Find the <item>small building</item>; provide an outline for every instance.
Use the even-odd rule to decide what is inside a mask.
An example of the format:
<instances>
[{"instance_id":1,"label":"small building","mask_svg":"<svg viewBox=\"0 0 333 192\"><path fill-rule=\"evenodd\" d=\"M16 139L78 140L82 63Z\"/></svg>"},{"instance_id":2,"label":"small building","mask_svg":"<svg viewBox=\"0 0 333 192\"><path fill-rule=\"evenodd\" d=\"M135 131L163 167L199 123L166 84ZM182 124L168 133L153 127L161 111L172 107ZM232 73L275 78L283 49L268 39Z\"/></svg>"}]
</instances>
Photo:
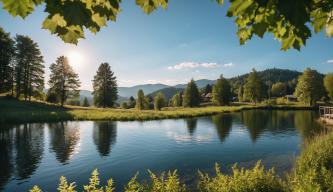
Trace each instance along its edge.
<instances>
[{"instance_id":1,"label":"small building","mask_svg":"<svg viewBox=\"0 0 333 192\"><path fill-rule=\"evenodd\" d=\"M206 93L208 94L203 93L201 96L203 101L206 102L210 102L212 98L212 94L210 93Z\"/></svg>"},{"instance_id":2,"label":"small building","mask_svg":"<svg viewBox=\"0 0 333 192\"><path fill-rule=\"evenodd\" d=\"M320 120L323 121L325 123L332 125L333 125L333 107L321 106L320 108L319 106Z\"/></svg>"},{"instance_id":3,"label":"small building","mask_svg":"<svg viewBox=\"0 0 333 192\"><path fill-rule=\"evenodd\" d=\"M297 97L293 95L286 95L285 98L286 98L288 102L297 102Z\"/></svg>"}]
</instances>

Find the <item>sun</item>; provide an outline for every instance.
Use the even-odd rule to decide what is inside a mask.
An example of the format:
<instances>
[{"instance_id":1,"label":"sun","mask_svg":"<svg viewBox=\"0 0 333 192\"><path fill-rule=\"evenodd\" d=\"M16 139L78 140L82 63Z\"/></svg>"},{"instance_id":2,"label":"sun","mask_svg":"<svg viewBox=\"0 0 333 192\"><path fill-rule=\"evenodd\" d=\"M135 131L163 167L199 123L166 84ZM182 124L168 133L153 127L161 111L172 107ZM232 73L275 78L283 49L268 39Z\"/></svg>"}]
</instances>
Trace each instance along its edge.
<instances>
[{"instance_id":1,"label":"sun","mask_svg":"<svg viewBox=\"0 0 333 192\"><path fill-rule=\"evenodd\" d=\"M83 56L80 52L74 51L70 52L69 51L68 57L70 65L75 66L83 65L82 64L83 60L84 62L84 58Z\"/></svg>"}]
</instances>

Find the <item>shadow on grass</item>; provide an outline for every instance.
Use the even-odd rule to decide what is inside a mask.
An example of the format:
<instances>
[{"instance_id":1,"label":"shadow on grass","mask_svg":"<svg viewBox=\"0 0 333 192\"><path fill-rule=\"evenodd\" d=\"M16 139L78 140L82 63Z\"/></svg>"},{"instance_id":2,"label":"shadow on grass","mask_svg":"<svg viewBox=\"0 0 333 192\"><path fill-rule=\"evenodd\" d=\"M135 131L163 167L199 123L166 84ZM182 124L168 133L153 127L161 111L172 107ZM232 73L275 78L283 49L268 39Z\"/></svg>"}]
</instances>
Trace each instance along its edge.
<instances>
[{"instance_id":1,"label":"shadow on grass","mask_svg":"<svg viewBox=\"0 0 333 192\"><path fill-rule=\"evenodd\" d=\"M22 101L14 99L2 98L0 96L0 123L15 123L46 122L51 122L63 120L73 120L74 116L69 113L71 109L45 103L32 101L30 102L26 101Z\"/></svg>"}]
</instances>

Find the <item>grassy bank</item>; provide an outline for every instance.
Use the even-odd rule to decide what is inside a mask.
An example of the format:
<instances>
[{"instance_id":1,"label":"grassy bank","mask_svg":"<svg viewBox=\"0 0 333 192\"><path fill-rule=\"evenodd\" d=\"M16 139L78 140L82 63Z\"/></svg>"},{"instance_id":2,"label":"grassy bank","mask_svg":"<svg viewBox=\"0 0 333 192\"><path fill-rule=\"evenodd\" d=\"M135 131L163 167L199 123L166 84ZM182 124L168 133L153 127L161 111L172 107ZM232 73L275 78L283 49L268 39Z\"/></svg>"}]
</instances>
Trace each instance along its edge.
<instances>
[{"instance_id":1,"label":"grassy bank","mask_svg":"<svg viewBox=\"0 0 333 192\"><path fill-rule=\"evenodd\" d=\"M197 187L195 189L189 188L181 182L176 171L166 173L162 171L161 175L157 175L149 171L150 176L149 181L139 182L136 175L130 180L126 186L117 186L117 190L122 189L126 192L183 192L187 191L216 192L245 192L252 191L265 192L269 191L274 192L292 192L333 191L333 132L321 135L314 138L303 147L301 155L296 160L295 165L290 174L282 178L276 175L273 169L265 170L260 161L251 169L244 169L233 166L232 171L230 175L223 174L220 170L220 168L217 164L215 168L216 172L214 176L199 171ZM108 180L104 186L100 183L98 170L93 170L90 182L83 186L85 191L89 191L112 192L116 190L112 179ZM60 177L59 188L65 191L75 191L75 184L69 184L65 177ZM36 186L30 191L37 192L42 191Z\"/></svg>"},{"instance_id":2,"label":"grassy bank","mask_svg":"<svg viewBox=\"0 0 333 192\"><path fill-rule=\"evenodd\" d=\"M143 120L151 120L177 118L192 117L211 115L224 112L232 112L251 109L283 109L287 110L308 109L312 109L312 108L302 105L296 103L287 105L269 105L265 104L253 105L218 106L211 106L195 108L165 108L161 111L145 110L140 111L133 109L109 109L91 108L67 106L63 108L58 106L40 102L29 102L19 101L12 99L1 99L0 100L0 123L12 123L35 122L44 122L72 120L116 120L120 121Z\"/></svg>"}]
</instances>

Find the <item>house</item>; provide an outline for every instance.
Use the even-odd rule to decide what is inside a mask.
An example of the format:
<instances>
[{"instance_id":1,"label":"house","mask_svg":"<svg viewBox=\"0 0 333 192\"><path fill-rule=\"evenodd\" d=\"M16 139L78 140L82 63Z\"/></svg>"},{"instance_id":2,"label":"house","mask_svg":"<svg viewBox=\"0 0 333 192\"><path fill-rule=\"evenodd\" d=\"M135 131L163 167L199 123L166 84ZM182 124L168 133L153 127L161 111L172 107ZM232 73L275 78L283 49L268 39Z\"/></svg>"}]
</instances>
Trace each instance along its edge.
<instances>
[{"instance_id":1,"label":"house","mask_svg":"<svg viewBox=\"0 0 333 192\"><path fill-rule=\"evenodd\" d=\"M206 93L208 94L203 93L202 95L201 93L201 97L204 103L205 102L210 102L212 98L212 94L210 93Z\"/></svg>"}]
</instances>

